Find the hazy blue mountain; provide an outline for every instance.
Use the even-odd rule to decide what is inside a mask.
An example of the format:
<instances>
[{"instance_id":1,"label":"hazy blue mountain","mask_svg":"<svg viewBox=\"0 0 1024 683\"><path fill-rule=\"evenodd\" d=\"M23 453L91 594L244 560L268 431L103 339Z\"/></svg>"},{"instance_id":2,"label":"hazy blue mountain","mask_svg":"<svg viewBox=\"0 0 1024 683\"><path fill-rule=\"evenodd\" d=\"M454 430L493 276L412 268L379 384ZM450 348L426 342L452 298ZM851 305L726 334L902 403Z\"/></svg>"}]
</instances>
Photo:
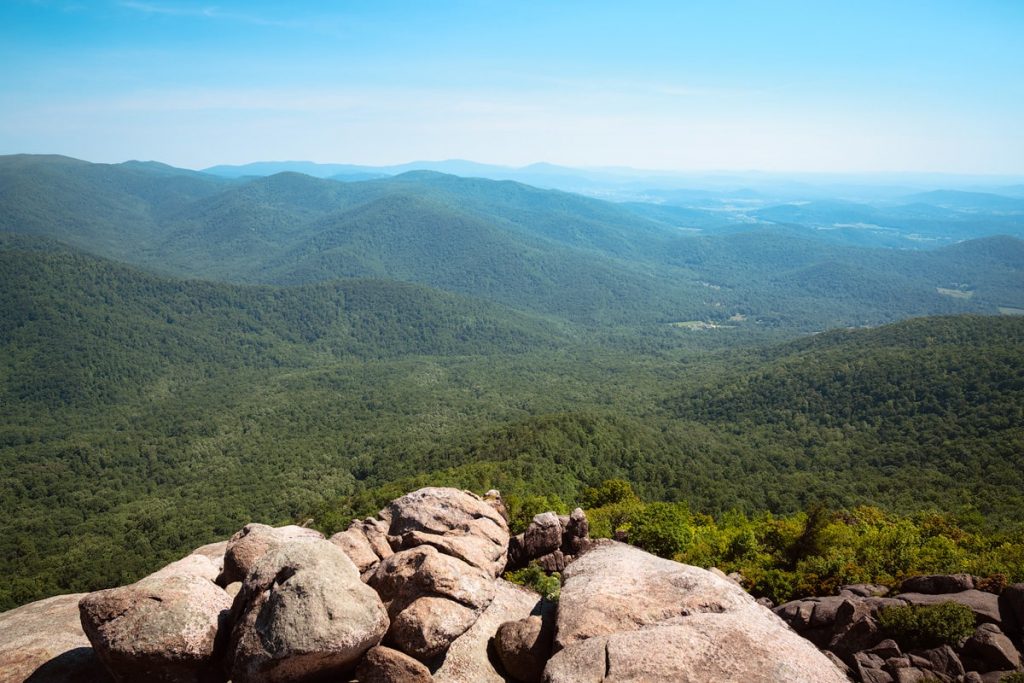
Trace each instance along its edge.
<instances>
[{"instance_id":1,"label":"hazy blue mountain","mask_svg":"<svg viewBox=\"0 0 1024 683\"><path fill-rule=\"evenodd\" d=\"M1024 214L1024 199L988 193L945 190L936 190L931 192L915 194L904 198L911 203L919 203L957 210L974 212L985 211L1004 213Z\"/></svg>"},{"instance_id":2,"label":"hazy blue mountain","mask_svg":"<svg viewBox=\"0 0 1024 683\"><path fill-rule=\"evenodd\" d=\"M993 311L1024 306L1024 263L999 261L984 249L911 253L886 249L850 247L850 242L874 248L883 237L898 245L909 239L951 241L949 229L967 237L998 227L1014 227L1014 216L940 220L936 217L967 214L920 203L888 208L835 200L760 208L713 211L668 205L618 204L518 183L419 171L363 182L338 182L293 172L233 180L146 163L95 165L64 158L8 157L0 159L0 176L9 179L0 195L0 230L41 235L170 275L255 284L301 284L341 278L368 277L423 284L589 325L685 326L708 322L743 332L762 330L810 331L838 325L873 325L911 315Z\"/></svg>"}]
</instances>

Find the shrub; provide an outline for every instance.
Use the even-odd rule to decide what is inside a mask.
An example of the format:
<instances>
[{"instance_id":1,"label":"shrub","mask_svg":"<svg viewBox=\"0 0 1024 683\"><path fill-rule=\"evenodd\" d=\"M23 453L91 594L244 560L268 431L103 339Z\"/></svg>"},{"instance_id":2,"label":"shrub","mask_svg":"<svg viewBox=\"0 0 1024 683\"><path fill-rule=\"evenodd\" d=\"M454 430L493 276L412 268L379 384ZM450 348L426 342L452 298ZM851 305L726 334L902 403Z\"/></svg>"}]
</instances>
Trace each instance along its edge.
<instances>
[{"instance_id":1,"label":"shrub","mask_svg":"<svg viewBox=\"0 0 1024 683\"><path fill-rule=\"evenodd\" d=\"M690 517L688 508L685 504L671 503L650 503L632 522L629 533L629 542L660 557L671 559L686 548L693 538L693 533L689 525Z\"/></svg>"},{"instance_id":2,"label":"shrub","mask_svg":"<svg viewBox=\"0 0 1024 683\"><path fill-rule=\"evenodd\" d=\"M952 602L929 606L919 606L891 607L882 611L879 618L880 623L884 630L905 649L936 647L943 644L955 645L968 637L974 632L975 620L973 612L966 606Z\"/></svg>"},{"instance_id":3,"label":"shrub","mask_svg":"<svg viewBox=\"0 0 1024 683\"><path fill-rule=\"evenodd\" d=\"M512 583L530 588L534 590L551 602L557 603L559 598L561 583L561 575L556 572L550 575L546 574L542 568L535 562L531 562L528 566L520 570L505 573L505 579Z\"/></svg>"},{"instance_id":4,"label":"shrub","mask_svg":"<svg viewBox=\"0 0 1024 683\"><path fill-rule=\"evenodd\" d=\"M793 573L777 569L770 569L754 576L750 592L757 597L766 597L772 600L777 605L786 602L792 598L795 591L795 585Z\"/></svg>"},{"instance_id":5,"label":"shrub","mask_svg":"<svg viewBox=\"0 0 1024 683\"><path fill-rule=\"evenodd\" d=\"M998 683L1024 683L1024 672L1015 672L1006 675L1000 678Z\"/></svg>"}]
</instances>

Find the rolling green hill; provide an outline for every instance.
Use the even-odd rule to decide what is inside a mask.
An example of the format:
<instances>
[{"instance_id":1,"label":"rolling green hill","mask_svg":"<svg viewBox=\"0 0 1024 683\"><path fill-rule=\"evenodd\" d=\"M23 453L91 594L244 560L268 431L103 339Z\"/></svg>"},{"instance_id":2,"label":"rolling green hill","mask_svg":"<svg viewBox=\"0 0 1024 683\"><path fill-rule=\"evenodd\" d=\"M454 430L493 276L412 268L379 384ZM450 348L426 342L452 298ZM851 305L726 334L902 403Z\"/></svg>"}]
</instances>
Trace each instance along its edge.
<instances>
[{"instance_id":1,"label":"rolling green hill","mask_svg":"<svg viewBox=\"0 0 1024 683\"><path fill-rule=\"evenodd\" d=\"M993 527L1011 525L1024 501L1020 459L1024 318L993 317L925 318L878 329L826 334L767 349L714 352L656 349L650 353L604 345L569 327L417 286L362 279L278 289L158 278L30 238L7 237L2 254L4 317L0 323L0 467L0 570L14 578L0 593L3 608L56 592L91 589L131 581L197 544L226 536L250 520L276 523L313 516L329 529L414 485L447 484L479 489L496 486L520 500L578 501L584 489L612 476L628 479L649 499L688 501L695 511L797 511L818 500L839 507L868 502L899 511L930 509L981 512Z\"/></svg>"},{"instance_id":2,"label":"rolling green hill","mask_svg":"<svg viewBox=\"0 0 1024 683\"><path fill-rule=\"evenodd\" d=\"M412 172L386 179L345 183L288 172L254 179L229 180L154 164L93 165L62 157L0 157L0 177L11 183L0 199L0 230L47 236L168 275L253 284L300 284L347 277L374 277L421 284L599 328L645 326L648 335L661 326L711 323L737 337L772 330L795 335L840 326L878 324L913 315L995 311L1024 306L1024 264L971 248L916 252L855 248L808 238L808 227L692 237L680 232L669 208L645 211L556 191L541 190L512 182L455 177L432 172Z\"/></svg>"},{"instance_id":3,"label":"rolling green hill","mask_svg":"<svg viewBox=\"0 0 1024 683\"><path fill-rule=\"evenodd\" d=\"M433 484L502 489L521 504L572 503L606 478L627 478L647 500L687 501L696 512L796 512L819 500L836 508L866 503L901 512L935 509L978 517L989 527L1011 529L1022 505L1024 318L968 315L913 320L884 327L801 336L837 327L872 326L915 315L1013 312L1024 307L1024 241L994 236L924 252L858 248L806 237L807 225L688 237L672 222L688 213L621 206L522 185L417 172L392 178L346 183L289 173L254 179L222 179L151 163L92 165L65 157L0 157L0 496L0 572L15 579L0 589L0 609L60 591L85 590L128 582L198 544L227 536L247 521L282 522L311 516L328 530L416 485Z\"/></svg>"}]
</instances>

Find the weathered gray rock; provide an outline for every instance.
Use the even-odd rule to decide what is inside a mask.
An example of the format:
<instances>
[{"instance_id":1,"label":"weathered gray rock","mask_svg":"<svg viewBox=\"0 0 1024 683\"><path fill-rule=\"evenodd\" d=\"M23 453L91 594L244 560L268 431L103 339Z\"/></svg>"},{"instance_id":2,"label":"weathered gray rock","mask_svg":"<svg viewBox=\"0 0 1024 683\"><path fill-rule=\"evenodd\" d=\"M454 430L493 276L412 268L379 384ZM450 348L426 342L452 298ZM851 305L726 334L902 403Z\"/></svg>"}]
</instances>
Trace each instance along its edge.
<instances>
[{"instance_id":1,"label":"weathered gray rock","mask_svg":"<svg viewBox=\"0 0 1024 683\"><path fill-rule=\"evenodd\" d=\"M29 679L34 683L108 683L112 680L97 656L82 629L78 603L87 594L71 594L53 597L27 604L0 614L0 683L21 683Z\"/></svg>"},{"instance_id":2,"label":"weathered gray rock","mask_svg":"<svg viewBox=\"0 0 1024 683\"><path fill-rule=\"evenodd\" d=\"M921 667L933 671L937 676L952 680L957 680L966 673L964 667L956 652L948 644L919 653L927 660L927 666Z\"/></svg>"},{"instance_id":3,"label":"weathered gray rock","mask_svg":"<svg viewBox=\"0 0 1024 683\"><path fill-rule=\"evenodd\" d=\"M902 582L899 589L901 593L919 593L932 595L954 593L975 589L973 578L968 574L954 574L952 575L929 575L910 577Z\"/></svg>"},{"instance_id":4,"label":"weathered gray rock","mask_svg":"<svg viewBox=\"0 0 1024 683\"><path fill-rule=\"evenodd\" d=\"M208 579L191 574L144 578L135 584L88 594L79 603L82 627L98 656L117 681L215 681L223 679L216 659L219 655L218 630L231 605L228 595Z\"/></svg>"},{"instance_id":5,"label":"weathered gray rock","mask_svg":"<svg viewBox=\"0 0 1024 683\"><path fill-rule=\"evenodd\" d=\"M382 646L375 646L366 653L360 662L356 672L356 677L359 683L431 683L433 679L429 670L425 665L403 653L393 649Z\"/></svg>"},{"instance_id":6,"label":"weathered gray rock","mask_svg":"<svg viewBox=\"0 0 1024 683\"><path fill-rule=\"evenodd\" d=\"M684 681L803 682L838 683L847 681L843 673L824 655L736 585L707 571L658 558L633 547L608 541L595 547L567 567L558 610L555 643L556 654L545 668L544 680L553 683L585 681L640 681L661 680Z\"/></svg>"},{"instance_id":7,"label":"weathered gray rock","mask_svg":"<svg viewBox=\"0 0 1024 683\"><path fill-rule=\"evenodd\" d=\"M450 645L439 668L433 673L435 683L506 683L507 679L496 667L495 647L492 643L495 639L500 627L507 622L524 618L538 607L540 596L534 592L499 579L495 583L495 597L470 628Z\"/></svg>"},{"instance_id":8,"label":"weathered gray rock","mask_svg":"<svg viewBox=\"0 0 1024 683\"><path fill-rule=\"evenodd\" d=\"M889 587L879 584L853 584L840 587L839 595L843 597L883 597L889 594Z\"/></svg>"},{"instance_id":9,"label":"weathered gray rock","mask_svg":"<svg viewBox=\"0 0 1024 683\"><path fill-rule=\"evenodd\" d=\"M567 555L573 557L578 556L590 548L589 527L589 522L583 510L577 507L572 512L567 523L564 527L563 535L562 552Z\"/></svg>"},{"instance_id":10,"label":"weathered gray rock","mask_svg":"<svg viewBox=\"0 0 1024 683\"><path fill-rule=\"evenodd\" d=\"M433 546L425 545L397 552L380 562L366 582L378 592L392 619L386 642L424 662L440 654L459 636L467 630L494 598L495 582L489 572L442 553Z\"/></svg>"},{"instance_id":11,"label":"weathered gray rock","mask_svg":"<svg viewBox=\"0 0 1024 683\"><path fill-rule=\"evenodd\" d=\"M428 487L410 493L392 502L386 509L386 515L389 520L389 539L392 549L398 550L430 545L447 554L488 572L492 578L497 577L505 567L509 540L508 528L504 519L491 505L475 494L457 489Z\"/></svg>"},{"instance_id":12,"label":"weathered gray rock","mask_svg":"<svg viewBox=\"0 0 1024 683\"><path fill-rule=\"evenodd\" d=\"M900 600L913 605L934 605L949 602L955 602L969 607L975 615L977 623L990 623L1001 624L1001 617L999 607L999 596L986 592L973 589L955 593L940 594L903 593L898 596Z\"/></svg>"},{"instance_id":13,"label":"weathered gray rock","mask_svg":"<svg viewBox=\"0 0 1024 683\"><path fill-rule=\"evenodd\" d=\"M538 683L542 680L544 668L551 655L553 635L553 619L546 620L540 615L534 615L515 621L506 622L500 626L495 636L495 649L504 669L513 679L522 683Z\"/></svg>"},{"instance_id":14,"label":"weathered gray rock","mask_svg":"<svg viewBox=\"0 0 1024 683\"><path fill-rule=\"evenodd\" d=\"M529 557L538 558L559 549L562 543L563 528L557 515L551 511L535 515L524 533L524 549Z\"/></svg>"},{"instance_id":15,"label":"weathered gray rock","mask_svg":"<svg viewBox=\"0 0 1024 683\"><path fill-rule=\"evenodd\" d=\"M227 661L233 683L302 681L318 677L337 676L353 668L366 651L380 642L389 624L384 606L375 592L362 582L354 564L337 546L325 540L307 539L283 543L265 555L250 572L232 606L232 629Z\"/></svg>"},{"instance_id":16,"label":"weathered gray rock","mask_svg":"<svg viewBox=\"0 0 1024 683\"><path fill-rule=\"evenodd\" d=\"M252 523L244 527L229 539L224 556L224 570L218 581L222 586L238 581L243 581L251 570L261 558L273 549L288 541L311 540L323 540L323 535L315 530L293 525L275 528L264 524Z\"/></svg>"},{"instance_id":17,"label":"weathered gray rock","mask_svg":"<svg viewBox=\"0 0 1024 683\"><path fill-rule=\"evenodd\" d=\"M982 672L1001 670L1015 670L1021 666L1021 657L1011 640L994 624L982 624L977 629L972 637L967 640L962 649L964 659L968 662L969 668Z\"/></svg>"},{"instance_id":18,"label":"weathered gray rock","mask_svg":"<svg viewBox=\"0 0 1024 683\"><path fill-rule=\"evenodd\" d=\"M868 683L892 683L894 679L885 668L886 663L881 657L867 652L860 652L853 655L852 669L855 675L855 679Z\"/></svg>"}]
</instances>

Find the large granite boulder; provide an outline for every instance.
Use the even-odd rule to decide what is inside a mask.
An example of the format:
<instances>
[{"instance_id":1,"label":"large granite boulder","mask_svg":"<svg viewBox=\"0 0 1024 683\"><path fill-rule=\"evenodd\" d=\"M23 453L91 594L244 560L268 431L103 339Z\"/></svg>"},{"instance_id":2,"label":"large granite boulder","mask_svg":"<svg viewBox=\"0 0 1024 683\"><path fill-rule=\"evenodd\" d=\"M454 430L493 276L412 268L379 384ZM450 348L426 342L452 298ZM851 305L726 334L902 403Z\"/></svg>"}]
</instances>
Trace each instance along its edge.
<instances>
[{"instance_id":1,"label":"large granite boulder","mask_svg":"<svg viewBox=\"0 0 1024 683\"><path fill-rule=\"evenodd\" d=\"M93 649L81 626L78 603L87 594L70 594L53 597L27 604L0 614L0 683L21 683L26 680L35 683L108 683L112 680Z\"/></svg>"},{"instance_id":2,"label":"large granite boulder","mask_svg":"<svg viewBox=\"0 0 1024 683\"><path fill-rule=\"evenodd\" d=\"M285 542L263 556L247 576L231 610L233 624L227 656L227 667L233 683L268 683L298 681L342 675L352 670L365 652L379 643L388 628L387 614L378 595L362 582L356 566L337 546L325 540L312 539Z\"/></svg>"},{"instance_id":3,"label":"large granite boulder","mask_svg":"<svg viewBox=\"0 0 1024 683\"><path fill-rule=\"evenodd\" d=\"M193 574L146 578L134 584L89 594L82 598L79 605L82 627L97 654L115 679L121 681L163 681L174 682L222 680L216 659L219 655L218 631L231 605L228 595L208 579Z\"/></svg>"},{"instance_id":4,"label":"large granite boulder","mask_svg":"<svg viewBox=\"0 0 1024 683\"><path fill-rule=\"evenodd\" d=\"M432 676L435 683L506 683L507 677L500 671L493 644L500 627L507 622L517 622L539 609L540 596L532 591L499 579L495 582L495 596L487 607L468 630L452 642L445 655L443 661Z\"/></svg>"},{"instance_id":5,"label":"large granite boulder","mask_svg":"<svg viewBox=\"0 0 1024 683\"><path fill-rule=\"evenodd\" d=\"M450 488L428 487L415 491L393 501L381 514L389 521L389 538L391 547L397 551L425 545L433 546L441 552L487 572L493 577L497 577L505 567L509 537L506 521L492 505L473 493Z\"/></svg>"},{"instance_id":6,"label":"large granite boulder","mask_svg":"<svg viewBox=\"0 0 1024 683\"><path fill-rule=\"evenodd\" d=\"M991 593L972 589L954 593L940 594L902 593L897 598L911 605L935 605L950 602L954 602L969 607L974 614L977 623L993 623L1001 626L1002 620L999 607L999 597Z\"/></svg>"},{"instance_id":7,"label":"large granite boulder","mask_svg":"<svg viewBox=\"0 0 1024 683\"><path fill-rule=\"evenodd\" d=\"M964 661L973 669L980 672L1011 670L1018 670L1021 666L1021 656L1010 639L995 625L986 623L979 626L973 636L967 640L962 649Z\"/></svg>"},{"instance_id":8,"label":"large granite boulder","mask_svg":"<svg viewBox=\"0 0 1024 683\"><path fill-rule=\"evenodd\" d=\"M555 648L558 652L547 664L544 680L550 683L593 681L646 681L655 680L763 683L845 683L846 677L822 652L788 628L781 620L733 583L697 568L665 560L621 543L607 542L589 551L566 568L556 623Z\"/></svg>"},{"instance_id":9,"label":"large granite boulder","mask_svg":"<svg viewBox=\"0 0 1024 683\"><path fill-rule=\"evenodd\" d=\"M367 580L368 584L377 591L387 608L392 623L386 639L388 644L423 661L427 661L444 652L451 643L469 629L495 596L495 579L489 572L440 552L434 545L424 545L395 553L379 563Z\"/></svg>"},{"instance_id":10,"label":"large granite boulder","mask_svg":"<svg viewBox=\"0 0 1024 683\"><path fill-rule=\"evenodd\" d=\"M249 572L264 555L284 543L291 541L308 541L323 540L323 535L315 530L293 525L275 528L264 524L250 523L234 534L228 542L224 553L223 572L217 581L223 586L244 580Z\"/></svg>"}]
</instances>

